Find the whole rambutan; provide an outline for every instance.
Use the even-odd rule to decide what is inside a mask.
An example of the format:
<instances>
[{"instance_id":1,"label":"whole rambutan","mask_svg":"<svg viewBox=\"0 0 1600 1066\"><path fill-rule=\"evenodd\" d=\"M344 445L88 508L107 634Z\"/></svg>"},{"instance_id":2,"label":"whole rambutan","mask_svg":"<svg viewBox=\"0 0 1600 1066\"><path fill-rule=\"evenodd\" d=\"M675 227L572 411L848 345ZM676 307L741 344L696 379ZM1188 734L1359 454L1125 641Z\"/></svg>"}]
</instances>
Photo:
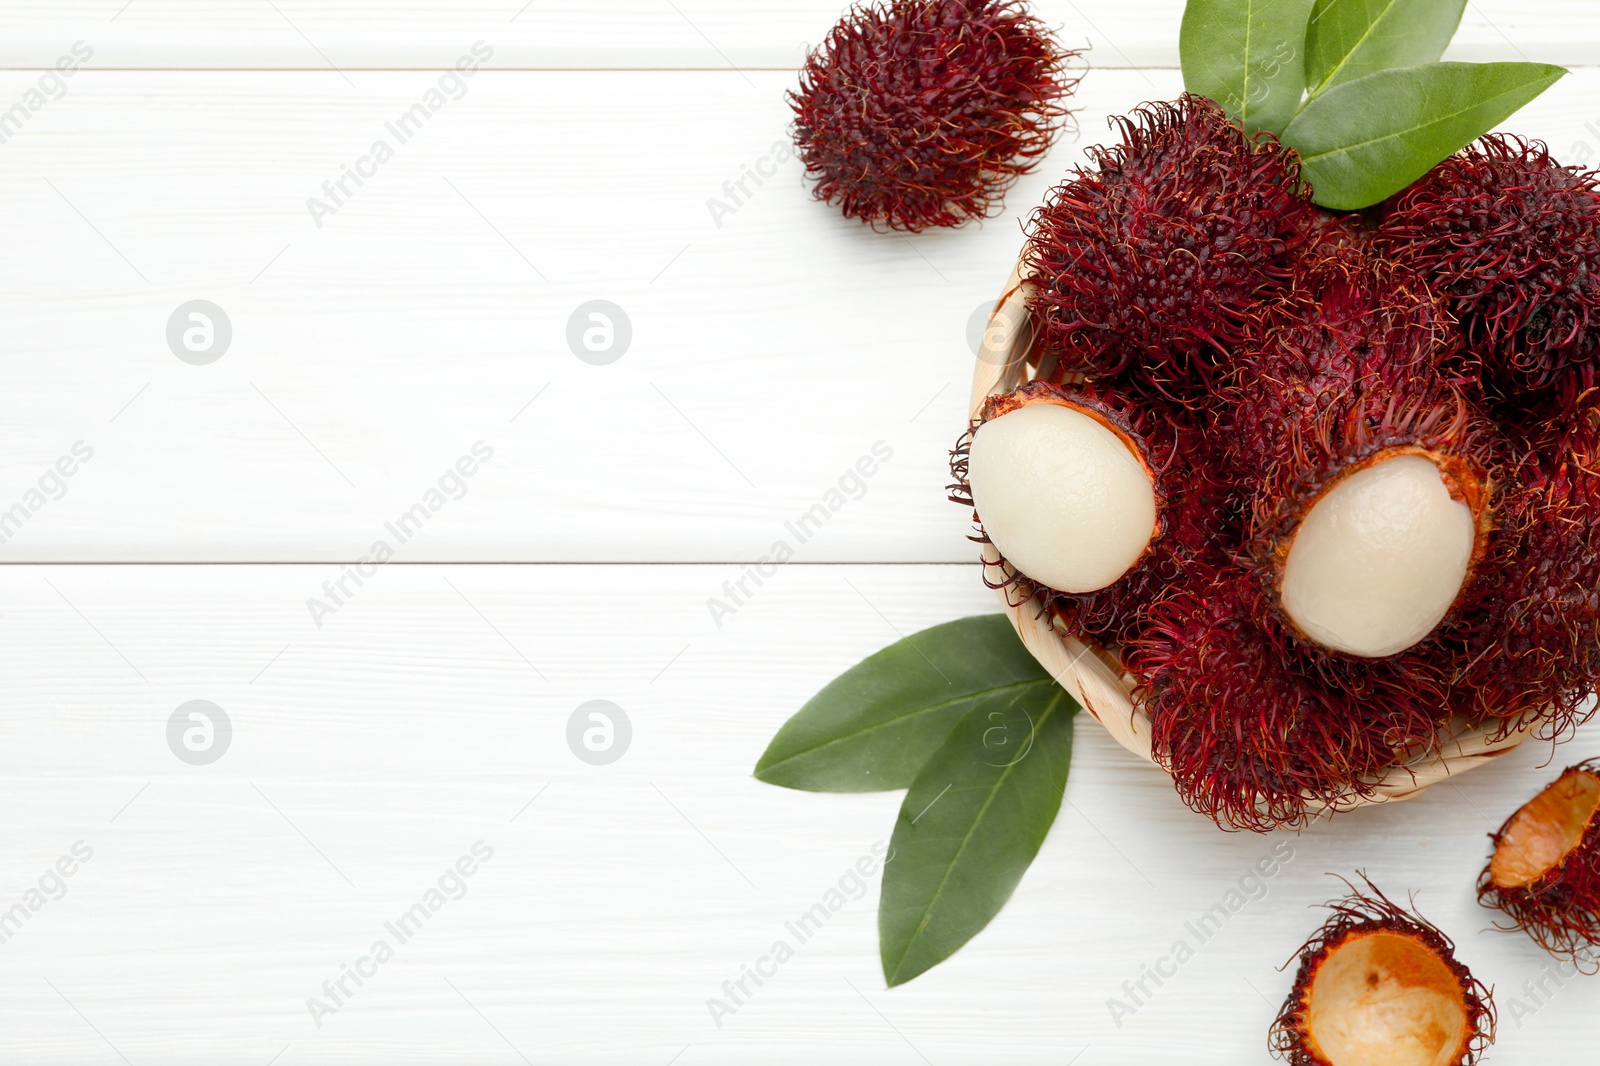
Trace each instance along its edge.
<instances>
[{"instance_id":1,"label":"whole rambutan","mask_svg":"<svg viewBox=\"0 0 1600 1066\"><path fill-rule=\"evenodd\" d=\"M1114 147L1091 149L1093 165L1056 188L1031 221L1023 271L1035 285L1030 301L1046 348L1065 372L1107 379L1133 367L1125 382L1142 392L1166 395L1183 403L1195 403L1242 335L1244 320L1255 303L1287 281L1294 251L1309 240L1316 221L1306 190L1300 189L1298 158L1267 135L1249 137L1210 100L1188 95L1173 103L1152 103L1117 121L1122 141Z\"/></svg>"},{"instance_id":2,"label":"whole rambutan","mask_svg":"<svg viewBox=\"0 0 1600 1066\"><path fill-rule=\"evenodd\" d=\"M1351 896L1328 903L1332 915L1298 952L1299 966L1293 987L1272 1030L1269 1045L1274 1055L1296 1066L1472 1066L1494 1040L1496 1020L1490 990L1456 959L1454 942L1433 924L1393 903L1364 876L1365 890L1349 884Z\"/></svg>"},{"instance_id":3,"label":"whole rambutan","mask_svg":"<svg viewBox=\"0 0 1600 1066\"><path fill-rule=\"evenodd\" d=\"M1125 659L1141 683L1135 698L1151 717L1154 757L1170 773L1184 802L1225 828L1259 831L1304 824L1321 807L1341 807L1373 794L1376 781L1390 768L1437 745L1442 697L1436 687L1385 673L1385 664L1352 666L1353 674L1336 684L1301 667L1288 639L1259 622L1254 589L1246 574L1230 566L1194 564L1184 582L1151 607L1142 632L1130 642Z\"/></svg>"},{"instance_id":4,"label":"whole rambutan","mask_svg":"<svg viewBox=\"0 0 1600 1066\"><path fill-rule=\"evenodd\" d=\"M1493 854L1478 884L1480 902L1503 913L1548 951L1591 973L1600 967L1595 950L1600 947L1600 759L1573 766L1512 815L1492 836Z\"/></svg>"},{"instance_id":5,"label":"whole rambutan","mask_svg":"<svg viewBox=\"0 0 1600 1066\"><path fill-rule=\"evenodd\" d=\"M1322 224L1315 244L1295 257L1289 284L1282 293L1251 312L1243 339L1210 404L1229 467L1236 477L1250 482L1275 465L1291 462L1302 449L1299 437L1320 420L1344 418L1370 396L1386 396L1414 383L1450 382L1466 390L1477 380L1477 366L1464 354L1454 323L1422 277L1411 269L1374 254L1367 239L1335 218Z\"/></svg>"},{"instance_id":6,"label":"whole rambutan","mask_svg":"<svg viewBox=\"0 0 1600 1066\"><path fill-rule=\"evenodd\" d=\"M1127 639L1140 625L1146 608L1180 577L1188 561L1211 549L1226 519L1226 486L1216 481L1205 438L1187 414L1131 402L1108 387L1091 385L1064 387L1034 381L1009 394L989 398L978 421L952 451L952 499L973 509L977 541L992 545L998 554L985 577L993 588L1006 588L1013 605L1035 597L1061 627L1113 645Z\"/></svg>"},{"instance_id":7,"label":"whole rambutan","mask_svg":"<svg viewBox=\"0 0 1600 1066\"><path fill-rule=\"evenodd\" d=\"M1500 397L1515 400L1521 391L1547 389L1574 365L1592 364L1600 354L1594 327L1600 327L1600 174L1553 161L1543 143L1492 133L1439 165L1391 201L1376 235L1377 244L1420 269L1451 304L1472 349L1483 358L1487 383Z\"/></svg>"},{"instance_id":8,"label":"whole rambutan","mask_svg":"<svg viewBox=\"0 0 1600 1066\"><path fill-rule=\"evenodd\" d=\"M795 115L794 136L817 199L838 205L847 217L914 233L933 226L952 226L994 213L1005 190L1044 156L1068 113L1063 103L1078 81L1066 68L1076 53L1059 47L1044 24L1029 14L1021 0L891 0L886 4L856 6L807 57L798 90L787 95Z\"/></svg>"},{"instance_id":9,"label":"whole rambutan","mask_svg":"<svg viewBox=\"0 0 1600 1066\"><path fill-rule=\"evenodd\" d=\"M1457 683L1462 713L1476 720L1499 719L1505 731L1535 726L1548 739L1565 735L1595 712L1590 696L1600 685L1600 431L1590 423L1556 441L1530 441L1499 507L1497 528L1480 572L1481 602L1441 636L1452 657L1461 663Z\"/></svg>"}]
</instances>

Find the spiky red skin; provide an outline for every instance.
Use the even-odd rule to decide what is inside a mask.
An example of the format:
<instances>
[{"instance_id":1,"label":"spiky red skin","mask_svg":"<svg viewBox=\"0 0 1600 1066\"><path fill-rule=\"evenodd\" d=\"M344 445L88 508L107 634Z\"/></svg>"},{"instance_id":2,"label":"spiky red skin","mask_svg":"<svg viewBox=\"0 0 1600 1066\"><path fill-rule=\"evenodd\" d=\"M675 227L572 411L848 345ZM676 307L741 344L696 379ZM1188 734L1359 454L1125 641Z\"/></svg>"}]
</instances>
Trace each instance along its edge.
<instances>
[{"instance_id":1,"label":"spiky red skin","mask_svg":"<svg viewBox=\"0 0 1600 1066\"><path fill-rule=\"evenodd\" d=\"M1316 427L1344 419L1360 408L1368 418L1381 414L1369 400L1443 383L1467 390L1476 383L1476 362L1465 354L1453 322L1423 278L1410 269L1374 254L1368 241L1336 222L1326 223L1315 246L1295 258L1289 286L1250 314L1234 359L1215 390L1211 408L1231 474L1250 484L1286 464L1295 464L1304 436Z\"/></svg>"},{"instance_id":2,"label":"spiky red skin","mask_svg":"<svg viewBox=\"0 0 1600 1066\"><path fill-rule=\"evenodd\" d=\"M893 0L854 7L807 58L798 89L787 96L795 116L794 137L816 197L840 207L846 216L876 226L913 232L989 216L1016 177L1031 170L1053 141L1067 114L1063 101L1077 84L1066 65L1077 53L1059 47L1044 24L1027 13L1021 0Z\"/></svg>"},{"instance_id":3,"label":"spiky red skin","mask_svg":"<svg viewBox=\"0 0 1600 1066\"><path fill-rule=\"evenodd\" d=\"M1309 241L1316 219L1305 190L1297 191L1299 159L1268 136L1249 137L1210 100L1188 95L1173 103L1151 103L1118 120L1120 144L1089 150L1093 163L1056 188L1031 220L1023 270L1036 284L1030 300L1045 348L1064 371L1106 380L1128 371L1123 384L1195 405L1242 334L1245 315L1261 297L1286 283L1294 250Z\"/></svg>"},{"instance_id":4,"label":"spiky red skin","mask_svg":"<svg viewBox=\"0 0 1600 1066\"><path fill-rule=\"evenodd\" d=\"M1472 349L1483 355L1488 384L1499 396L1514 401L1521 393L1549 388L1569 367L1593 364L1600 352L1593 327L1600 326L1600 174L1554 162L1543 143L1492 133L1439 165L1389 203L1376 238L1381 245L1420 269L1450 302Z\"/></svg>"},{"instance_id":5,"label":"spiky red skin","mask_svg":"<svg viewBox=\"0 0 1600 1066\"><path fill-rule=\"evenodd\" d=\"M1153 755L1171 775L1183 801L1224 828L1264 832L1283 827L1303 826L1323 806L1343 806L1372 794L1376 779L1402 758L1436 747L1441 720L1440 678L1406 676L1386 662L1322 665L1338 676L1318 675L1281 632L1261 623L1256 589L1246 573L1230 565L1194 565L1186 581L1150 608L1145 627L1126 649L1127 662L1142 682L1135 698L1151 717Z\"/></svg>"},{"instance_id":6,"label":"spiky red skin","mask_svg":"<svg viewBox=\"0 0 1600 1066\"><path fill-rule=\"evenodd\" d=\"M1530 442L1499 508L1498 527L1477 581L1483 592L1477 605L1439 635L1438 643L1450 659L1463 664L1456 693L1460 712L1475 721L1499 720L1502 732L1533 726L1548 739L1565 735L1594 714L1588 698L1600 685L1600 434L1591 426L1558 442Z\"/></svg>"},{"instance_id":7,"label":"spiky red skin","mask_svg":"<svg viewBox=\"0 0 1600 1066\"><path fill-rule=\"evenodd\" d=\"M1590 973L1600 970L1600 850L1600 817L1591 817L1577 846L1561 862L1527 885L1497 887L1487 864L1478 881L1478 899L1483 906L1501 911L1512 921L1512 928L1522 929L1550 954L1569 960L1575 967ZM1591 760L1568 768L1550 787L1569 775L1580 773L1600 776L1600 760ZM1494 851L1498 852L1513 821L1522 813L1520 807L1491 837Z\"/></svg>"},{"instance_id":8,"label":"spiky red skin","mask_svg":"<svg viewBox=\"0 0 1600 1066\"><path fill-rule=\"evenodd\" d=\"M1217 464L1204 461L1211 448L1196 422L1184 412L1134 401L1106 386L1088 385L1062 386L1036 381L986 402L981 421L970 429L952 453L952 501L973 507L967 476L967 454L977 425L1026 403L1058 399L1096 415L1127 440L1150 473L1158 507L1159 531L1137 563L1112 586L1089 593L1066 593L1033 581L1002 559L986 567L985 581L993 588L1005 589L1013 606L1033 600L1064 630L1085 635L1111 648L1129 639L1142 628L1147 610L1181 580L1190 561L1216 550L1231 513L1226 497L1230 487L1216 479ZM975 542L990 543L983 529L981 516L974 510Z\"/></svg>"},{"instance_id":9,"label":"spiky red skin","mask_svg":"<svg viewBox=\"0 0 1600 1066\"><path fill-rule=\"evenodd\" d=\"M1497 1020L1491 990L1480 981L1456 958L1454 941L1433 924L1393 903L1363 874L1359 874L1365 886L1365 891L1346 880L1352 894L1327 904L1332 913L1326 922L1296 953L1301 963L1291 990L1269 1035L1269 1048L1273 1055L1295 1066L1336 1066L1317 1053L1308 1037L1311 989L1320 967L1330 954L1354 937L1372 933L1390 933L1406 937L1428 948L1449 970L1458 983L1469 1036L1461 1053L1444 1066L1474 1066L1494 1040Z\"/></svg>"}]
</instances>

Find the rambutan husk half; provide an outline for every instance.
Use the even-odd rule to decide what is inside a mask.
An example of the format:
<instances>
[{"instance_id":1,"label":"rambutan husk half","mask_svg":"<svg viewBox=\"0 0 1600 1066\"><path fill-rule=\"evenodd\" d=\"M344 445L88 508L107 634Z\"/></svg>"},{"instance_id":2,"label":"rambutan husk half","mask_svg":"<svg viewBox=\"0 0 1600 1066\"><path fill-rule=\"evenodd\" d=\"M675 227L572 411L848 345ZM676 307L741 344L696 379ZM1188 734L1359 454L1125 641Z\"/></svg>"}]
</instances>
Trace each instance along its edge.
<instances>
[{"instance_id":1,"label":"rambutan husk half","mask_svg":"<svg viewBox=\"0 0 1600 1066\"><path fill-rule=\"evenodd\" d=\"M1082 374L1103 381L1119 377L1118 384L1197 407L1243 331L1246 316L1256 302L1288 281L1293 253L1310 240L1317 221L1306 190L1300 188L1298 157L1267 135L1250 137L1210 100L1188 94L1175 102L1150 104L1114 121L1121 135L1118 145L1090 149L1091 163L1055 189L1031 220L1023 273L1035 283L1029 303L1040 328L1043 346L1063 374Z\"/></svg>"},{"instance_id":2,"label":"rambutan husk half","mask_svg":"<svg viewBox=\"0 0 1600 1066\"><path fill-rule=\"evenodd\" d=\"M1034 380L1009 393L991 396L951 453L950 500L973 509L974 542L994 546L972 499L968 462L975 433L985 422L1032 403L1054 403L1088 414L1121 438L1149 475L1157 503L1157 529L1145 551L1123 577L1106 588L1080 594L1055 589L1024 574L994 548L992 557L985 557L984 581L991 588L1002 590L1013 608L1033 600L1062 632L1081 633L1114 649L1141 629L1149 606L1159 601L1180 578L1189 563L1211 548L1228 518L1227 488L1216 479L1205 437L1186 413L1130 400L1109 387L1086 384L1063 386Z\"/></svg>"},{"instance_id":3,"label":"rambutan husk half","mask_svg":"<svg viewBox=\"0 0 1600 1066\"><path fill-rule=\"evenodd\" d=\"M1079 79L1068 67L1078 53L1060 46L1044 23L1030 15L1021 0L890 0L856 6L807 57L798 90L789 94L796 143L816 198L839 206L846 216L877 227L914 232L985 218L996 211L1006 190L1042 158L1066 121L1065 101Z\"/></svg>"},{"instance_id":4,"label":"rambutan husk half","mask_svg":"<svg viewBox=\"0 0 1600 1066\"><path fill-rule=\"evenodd\" d=\"M1493 854L1478 883L1479 900L1483 905L1500 911L1550 953L1566 959L1585 972L1600 972L1600 962L1595 949L1600 946L1600 760L1591 760L1568 768L1555 780L1509 818L1493 835Z\"/></svg>"},{"instance_id":5,"label":"rambutan husk half","mask_svg":"<svg viewBox=\"0 0 1600 1066\"><path fill-rule=\"evenodd\" d=\"M1272 1030L1269 1045L1274 1055L1296 1066L1473 1066L1494 1039L1495 1017L1490 990L1456 959L1454 942L1432 924L1392 902L1363 875L1364 890L1348 882L1352 895L1329 903L1330 919L1299 949L1299 967L1293 987Z\"/></svg>"}]
</instances>

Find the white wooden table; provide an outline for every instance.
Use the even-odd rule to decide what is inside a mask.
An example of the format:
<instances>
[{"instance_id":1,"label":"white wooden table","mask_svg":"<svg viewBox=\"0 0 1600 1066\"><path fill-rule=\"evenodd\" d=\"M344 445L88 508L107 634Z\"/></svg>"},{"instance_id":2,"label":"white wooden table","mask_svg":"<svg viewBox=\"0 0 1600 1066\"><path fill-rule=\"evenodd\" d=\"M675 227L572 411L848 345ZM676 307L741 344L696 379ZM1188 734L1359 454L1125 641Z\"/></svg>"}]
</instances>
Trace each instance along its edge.
<instances>
[{"instance_id":1,"label":"white wooden table","mask_svg":"<svg viewBox=\"0 0 1600 1066\"><path fill-rule=\"evenodd\" d=\"M1362 812L1283 840L1221 834L1182 807L1164 780L1081 720L1067 806L1038 861L1001 917L952 961L892 993L879 977L872 883L731 1015L707 1007L891 830L899 795L811 796L760 785L748 773L775 727L836 672L903 633L986 609L963 514L944 500L945 456L965 417L971 316L993 299L1019 247L1020 221L1117 112L1176 93L1177 0L1037 0L1067 41L1093 45L1074 135L981 227L909 238L875 235L808 199L794 161L763 161L784 144L794 66L839 13L839 0L342 0L3 0L0 20L0 215L5 221L0 557L0 911L24 903L0 947L0 1059L22 1063L1081 1063L1256 1063L1289 977L1278 970L1336 886L1324 874L1364 868L1458 936L1464 958L1502 991L1498 1063L1591 1061L1600 978L1530 995L1546 961L1526 939L1494 932L1471 896L1488 829L1553 773L1540 745L1410 804ZM1600 158L1600 20L1587 0L1472 3L1452 55L1565 61L1575 72L1514 121L1570 161ZM718 625L707 606L873 447L893 453L796 556ZM1109 1004L1282 841L1294 857L1153 996L1116 1018ZM592 699L623 708L633 735L620 759L590 766L567 746L569 718ZM168 748L168 718L192 699L222 707L233 732L220 759L191 765ZM168 318L193 299L224 309L232 340L213 363L182 362L168 346ZM632 340L613 362L580 359L568 344L569 320L593 299L622 308ZM777 172L727 213L707 206L757 164ZM402 942L386 929L442 882L438 908ZM427 115L401 145L385 128L420 101ZM1557 752L1558 765L1600 753L1600 729ZM394 560L346 576L384 540ZM440 80L477 47L474 76ZM396 145L392 159L362 162L379 137Z\"/></svg>"}]
</instances>

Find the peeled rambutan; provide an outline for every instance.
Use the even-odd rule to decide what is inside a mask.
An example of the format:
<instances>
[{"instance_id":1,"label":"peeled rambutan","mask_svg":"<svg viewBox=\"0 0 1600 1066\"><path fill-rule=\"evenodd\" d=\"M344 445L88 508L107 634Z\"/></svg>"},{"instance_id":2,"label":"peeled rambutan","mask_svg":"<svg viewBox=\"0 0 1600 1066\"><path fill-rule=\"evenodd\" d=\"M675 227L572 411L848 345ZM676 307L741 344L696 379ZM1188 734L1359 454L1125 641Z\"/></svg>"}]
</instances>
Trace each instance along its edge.
<instances>
[{"instance_id":1,"label":"peeled rambutan","mask_svg":"<svg viewBox=\"0 0 1600 1066\"><path fill-rule=\"evenodd\" d=\"M1090 150L1093 163L1056 188L1031 221L1023 271L1035 285L1030 301L1045 348L1063 370L1105 380L1133 367L1127 384L1186 403L1195 403L1242 334L1245 316L1256 302L1287 281L1294 251L1309 240L1317 219L1300 185L1298 158L1267 135L1248 136L1210 100L1190 95L1171 103L1152 103L1119 120L1120 144Z\"/></svg>"},{"instance_id":2,"label":"peeled rambutan","mask_svg":"<svg viewBox=\"0 0 1600 1066\"><path fill-rule=\"evenodd\" d=\"M1431 923L1391 902L1364 876L1365 891L1350 884L1351 896L1328 903L1332 915L1298 952L1300 964L1292 989L1271 1032L1269 1045L1274 1055L1296 1066L1473 1066L1494 1040L1496 1019L1490 990L1456 959L1454 942Z\"/></svg>"},{"instance_id":3,"label":"peeled rambutan","mask_svg":"<svg viewBox=\"0 0 1600 1066\"><path fill-rule=\"evenodd\" d=\"M1289 631L1316 646L1359 658L1381 659L1412 648L1435 631L1464 598L1491 538L1494 485L1503 446L1495 428L1451 388L1417 388L1412 393L1384 390L1361 395L1353 410L1339 418L1336 411L1291 428L1294 453L1268 469L1257 484L1247 521L1248 535L1244 550L1276 616Z\"/></svg>"},{"instance_id":4,"label":"peeled rambutan","mask_svg":"<svg viewBox=\"0 0 1600 1066\"><path fill-rule=\"evenodd\" d=\"M1482 356L1487 382L1499 396L1514 400L1520 391L1547 389L1574 365L1592 364L1600 354L1594 327L1600 327L1600 173L1554 162L1543 143L1503 134L1491 134L1439 165L1391 201L1375 237L1379 245L1422 271L1451 304L1472 349Z\"/></svg>"},{"instance_id":5,"label":"peeled rambutan","mask_svg":"<svg viewBox=\"0 0 1600 1066\"><path fill-rule=\"evenodd\" d=\"M794 136L817 199L838 205L845 215L873 225L914 232L935 226L951 226L992 214L1007 188L1045 154L1068 114L1063 102L1079 80L1067 68L1077 53L1059 46L1043 23L1029 14L1021 0L891 0L854 8L807 57L798 89L787 96L795 115Z\"/></svg>"},{"instance_id":6,"label":"peeled rambutan","mask_svg":"<svg viewBox=\"0 0 1600 1066\"><path fill-rule=\"evenodd\" d=\"M1068 388L1033 381L1012 393L989 398L979 419L952 452L952 499L973 509L978 541L992 545L998 554L985 578L995 588L1006 588L1014 605L1036 597L1061 627L1113 645L1127 638L1140 623L1145 608L1179 577L1186 561L1200 554L1214 538L1226 512L1221 499L1226 489L1209 476L1204 437L1184 415L1130 402L1109 388L1085 384Z\"/></svg>"},{"instance_id":7,"label":"peeled rambutan","mask_svg":"<svg viewBox=\"0 0 1600 1066\"><path fill-rule=\"evenodd\" d=\"M1436 748L1443 698L1436 684L1399 675L1386 664L1355 664L1335 683L1306 669L1286 637L1260 622L1255 587L1245 573L1229 565L1193 564L1185 581L1151 607L1143 630L1130 644L1125 658L1141 684L1135 698L1152 720L1153 755L1171 775L1183 801L1224 828L1259 831L1303 825L1323 807L1341 807L1371 795L1382 774L1413 756Z\"/></svg>"},{"instance_id":8,"label":"peeled rambutan","mask_svg":"<svg viewBox=\"0 0 1600 1066\"><path fill-rule=\"evenodd\" d=\"M1507 915L1515 927L1523 930L1548 951L1592 973L1600 964L1594 953L1600 945L1600 759L1574 765L1511 816L1492 836L1494 852L1477 885L1480 902Z\"/></svg>"}]
</instances>

